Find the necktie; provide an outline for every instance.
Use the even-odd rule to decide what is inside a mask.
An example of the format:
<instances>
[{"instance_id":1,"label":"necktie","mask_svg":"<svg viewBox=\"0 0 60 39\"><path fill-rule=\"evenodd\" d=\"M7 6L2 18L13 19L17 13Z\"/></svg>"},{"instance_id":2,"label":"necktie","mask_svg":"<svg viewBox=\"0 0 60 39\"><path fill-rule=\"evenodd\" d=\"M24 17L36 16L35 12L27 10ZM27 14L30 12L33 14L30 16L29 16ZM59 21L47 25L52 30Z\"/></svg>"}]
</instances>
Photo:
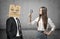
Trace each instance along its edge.
<instances>
[{"instance_id":1,"label":"necktie","mask_svg":"<svg viewBox=\"0 0 60 39\"><path fill-rule=\"evenodd\" d=\"M19 36L19 30L20 28L19 23L20 23L18 18L16 18L17 22L17 36Z\"/></svg>"}]
</instances>

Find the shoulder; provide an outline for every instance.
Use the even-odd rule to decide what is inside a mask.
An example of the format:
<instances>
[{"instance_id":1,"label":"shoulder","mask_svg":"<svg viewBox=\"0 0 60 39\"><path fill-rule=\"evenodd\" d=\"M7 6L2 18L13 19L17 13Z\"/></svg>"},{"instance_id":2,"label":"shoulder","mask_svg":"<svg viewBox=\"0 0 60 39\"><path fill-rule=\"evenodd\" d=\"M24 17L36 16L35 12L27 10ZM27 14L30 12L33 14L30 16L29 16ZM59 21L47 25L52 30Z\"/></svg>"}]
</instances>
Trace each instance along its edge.
<instances>
[{"instance_id":1,"label":"shoulder","mask_svg":"<svg viewBox=\"0 0 60 39\"><path fill-rule=\"evenodd\" d=\"M48 18L48 22L52 22L51 18Z\"/></svg>"},{"instance_id":2,"label":"shoulder","mask_svg":"<svg viewBox=\"0 0 60 39\"><path fill-rule=\"evenodd\" d=\"M9 21L14 20L14 17L10 17L6 20Z\"/></svg>"},{"instance_id":3,"label":"shoulder","mask_svg":"<svg viewBox=\"0 0 60 39\"><path fill-rule=\"evenodd\" d=\"M51 18L48 18L48 20L51 20Z\"/></svg>"}]
</instances>

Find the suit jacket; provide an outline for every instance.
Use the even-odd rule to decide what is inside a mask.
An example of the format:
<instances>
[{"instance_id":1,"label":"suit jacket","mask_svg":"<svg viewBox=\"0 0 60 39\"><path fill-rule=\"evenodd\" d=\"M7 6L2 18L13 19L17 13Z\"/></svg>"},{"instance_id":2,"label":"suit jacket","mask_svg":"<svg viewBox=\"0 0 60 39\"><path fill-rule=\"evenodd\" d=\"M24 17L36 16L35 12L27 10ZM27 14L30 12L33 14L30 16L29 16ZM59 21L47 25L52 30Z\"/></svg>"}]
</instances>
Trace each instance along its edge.
<instances>
[{"instance_id":1,"label":"suit jacket","mask_svg":"<svg viewBox=\"0 0 60 39\"><path fill-rule=\"evenodd\" d=\"M17 29L17 27L15 19L12 17L11 17L7 19L6 23L6 27L7 39L16 39ZM21 25L20 23L19 27L20 26L19 34L21 35L20 38L22 39L23 37L22 36Z\"/></svg>"}]
</instances>

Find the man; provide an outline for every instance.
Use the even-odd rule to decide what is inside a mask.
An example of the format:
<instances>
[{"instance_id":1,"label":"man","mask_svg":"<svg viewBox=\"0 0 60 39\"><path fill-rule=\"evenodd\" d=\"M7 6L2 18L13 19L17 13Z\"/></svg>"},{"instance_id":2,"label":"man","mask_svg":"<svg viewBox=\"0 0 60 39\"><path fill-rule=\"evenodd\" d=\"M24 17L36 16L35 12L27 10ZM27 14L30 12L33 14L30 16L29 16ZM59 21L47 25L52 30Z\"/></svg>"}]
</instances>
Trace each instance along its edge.
<instances>
[{"instance_id":1,"label":"man","mask_svg":"<svg viewBox=\"0 0 60 39\"><path fill-rule=\"evenodd\" d=\"M20 6L18 5L11 4L13 5L10 5L9 13L9 17L6 22L6 29L7 39L23 39L22 35L21 24L19 20L20 12Z\"/></svg>"},{"instance_id":2,"label":"man","mask_svg":"<svg viewBox=\"0 0 60 39\"><path fill-rule=\"evenodd\" d=\"M55 29L55 25L54 24L50 18L48 18L47 13L47 8L45 7L41 7L39 10L39 17L38 17L33 21L29 23L34 24L36 21L37 23L37 28L38 34L37 35L37 39L47 39L47 36L51 34ZM49 26L50 24L51 30L49 32L47 31Z\"/></svg>"}]
</instances>

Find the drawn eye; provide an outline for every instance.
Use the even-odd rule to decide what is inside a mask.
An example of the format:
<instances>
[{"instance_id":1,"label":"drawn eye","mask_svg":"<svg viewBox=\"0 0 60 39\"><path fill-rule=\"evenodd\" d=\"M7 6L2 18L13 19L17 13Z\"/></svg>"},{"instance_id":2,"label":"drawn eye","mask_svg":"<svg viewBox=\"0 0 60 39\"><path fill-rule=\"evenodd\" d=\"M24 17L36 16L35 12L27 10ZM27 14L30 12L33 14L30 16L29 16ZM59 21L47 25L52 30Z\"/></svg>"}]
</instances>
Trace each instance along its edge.
<instances>
[{"instance_id":1,"label":"drawn eye","mask_svg":"<svg viewBox=\"0 0 60 39\"><path fill-rule=\"evenodd\" d=\"M14 9L11 9L11 11L14 11Z\"/></svg>"},{"instance_id":2,"label":"drawn eye","mask_svg":"<svg viewBox=\"0 0 60 39\"><path fill-rule=\"evenodd\" d=\"M20 10L15 10L18 11Z\"/></svg>"}]
</instances>

